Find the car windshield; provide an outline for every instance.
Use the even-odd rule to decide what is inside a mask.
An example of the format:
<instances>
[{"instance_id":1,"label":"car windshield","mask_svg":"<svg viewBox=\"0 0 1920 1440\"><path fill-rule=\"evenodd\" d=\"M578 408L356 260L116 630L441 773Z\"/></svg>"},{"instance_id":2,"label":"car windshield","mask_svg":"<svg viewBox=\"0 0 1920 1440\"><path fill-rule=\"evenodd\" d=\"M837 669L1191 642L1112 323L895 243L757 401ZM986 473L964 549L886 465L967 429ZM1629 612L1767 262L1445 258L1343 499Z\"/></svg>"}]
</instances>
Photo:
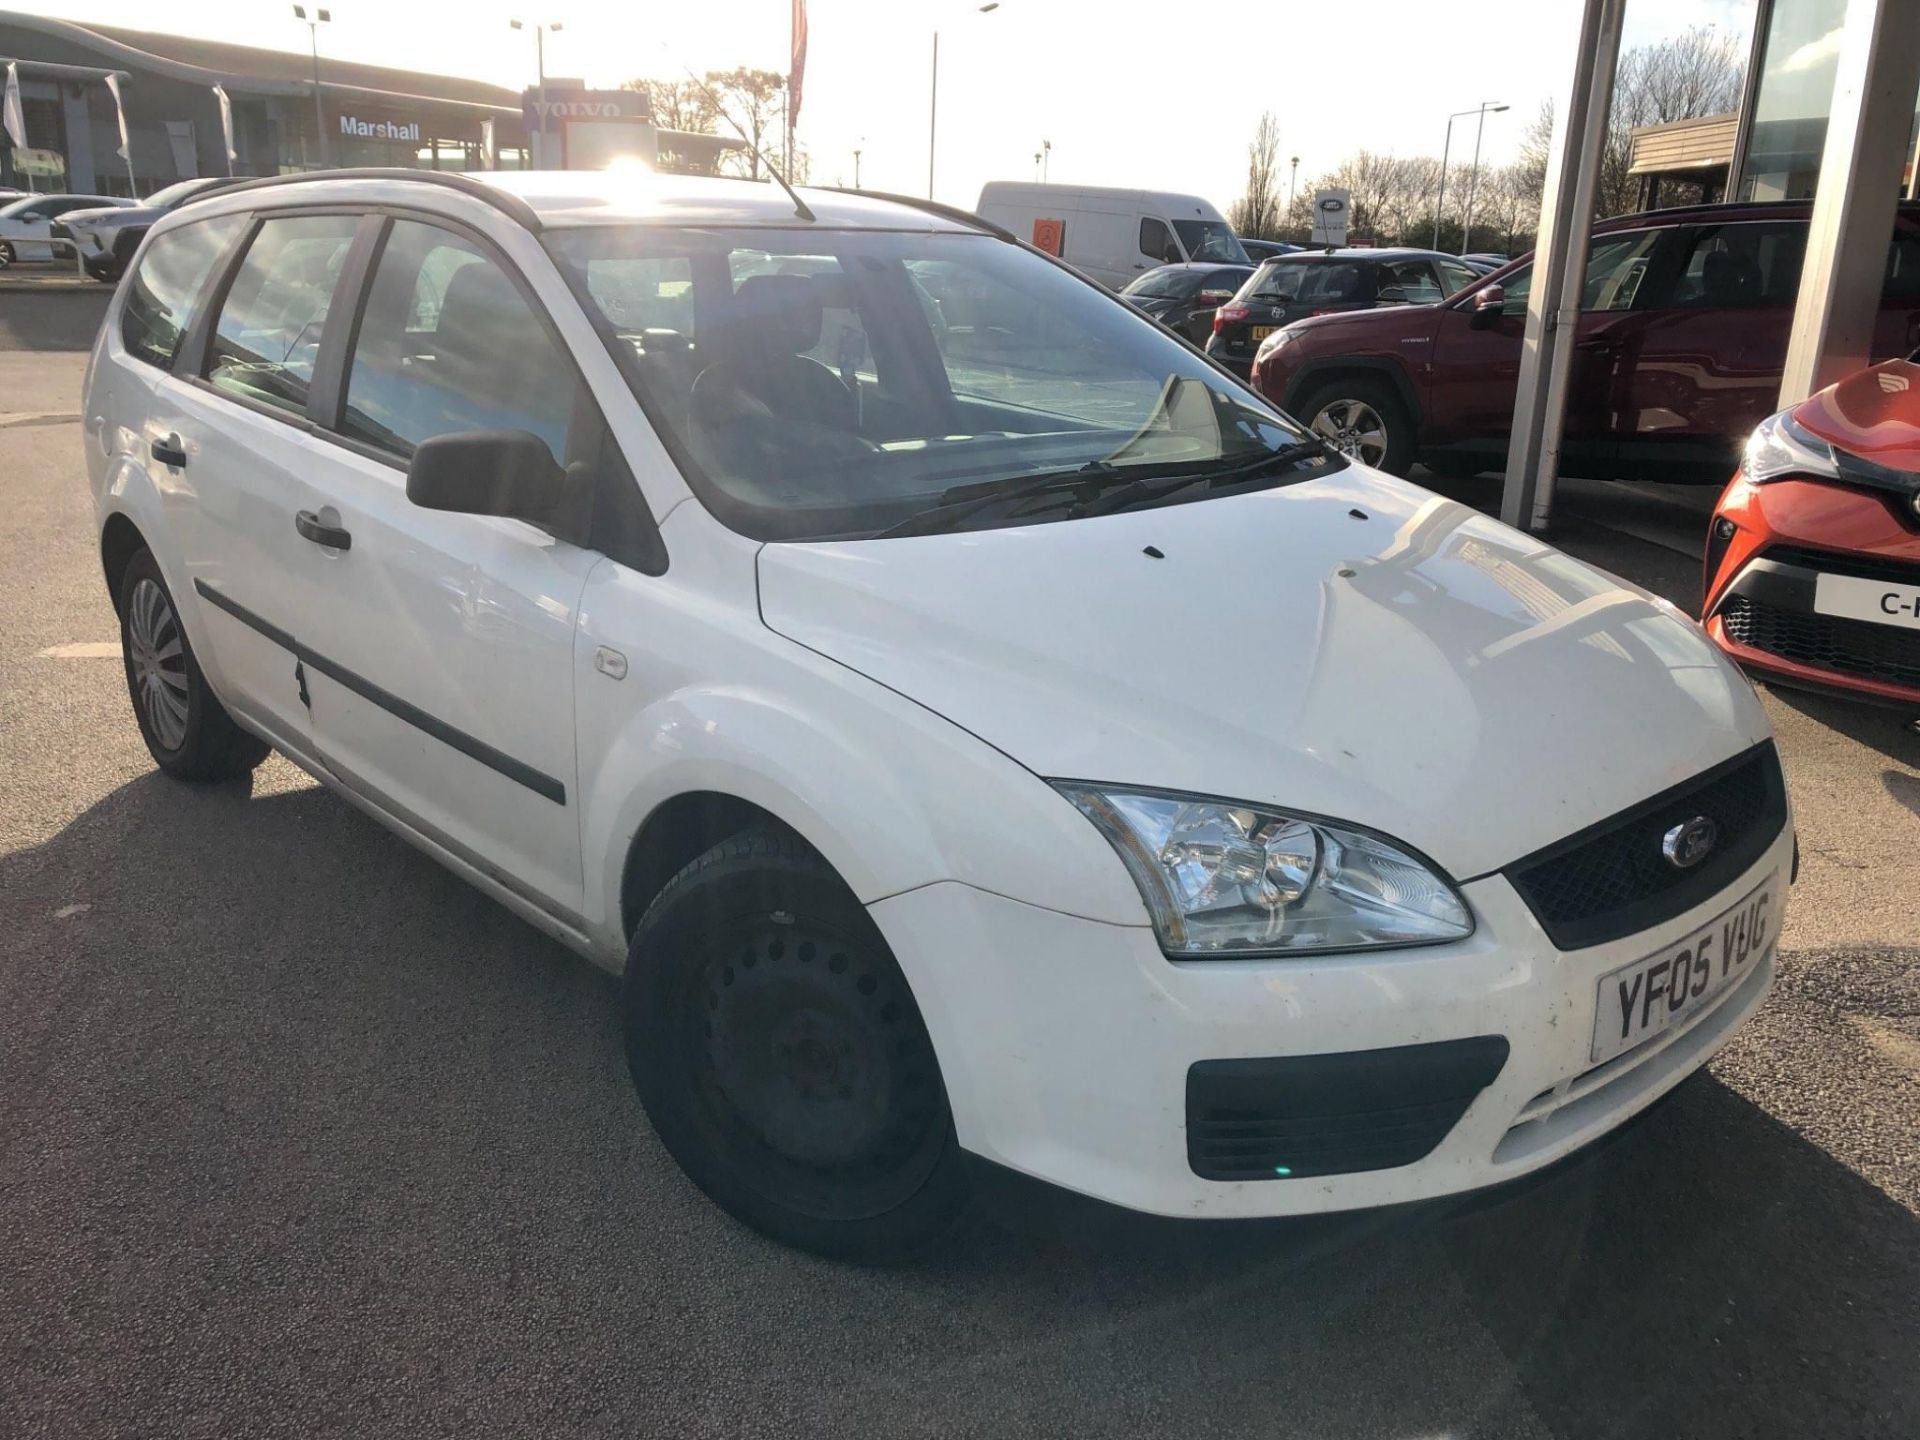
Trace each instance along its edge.
<instances>
[{"instance_id":1,"label":"car windshield","mask_svg":"<svg viewBox=\"0 0 1920 1440\"><path fill-rule=\"evenodd\" d=\"M1197 292L1206 272L1175 267L1164 267L1147 273L1127 285L1122 293L1143 298L1182 298Z\"/></svg>"},{"instance_id":2,"label":"car windshield","mask_svg":"<svg viewBox=\"0 0 1920 1440\"><path fill-rule=\"evenodd\" d=\"M1329 300L1334 301L1356 298L1363 280L1359 264L1289 257L1268 261L1249 281L1243 291L1243 298L1286 302Z\"/></svg>"},{"instance_id":3,"label":"car windshield","mask_svg":"<svg viewBox=\"0 0 1920 1440\"><path fill-rule=\"evenodd\" d=\"M1191 260L1242 264L1252 263L1229 225L1221 221L1176 220L1172 223Z\"/></svg>"},{"instance_id":4,"label":"car windshield","mask_svg":"<svg viewBox=\"0 0 1920 1440\"><path fill-rule=\"evenodd\" d=\"M0 219L11 219L20 217L29 211L41 208L50 197L42 195L29 195L0 207Z\"/></svg>"},{"instance_id":5,"label":"car windshield","mask_svg":"<svg viewBox=\"0 0 1920 1440\"><path fill-rule=\"evenodd\" d=\"M1228 477L1257 474L1268 484L1335 467L1291 421L1134 310L1061 267L985 234L971 233L593 226L549 231L545 238L649 415L708 508L733 529L766 540L876 535L930 508L1035 485L1203 479L1177 498L1199 499ZM1017 518L987 509L969 527Z\"/></svg>"}]
</instances>

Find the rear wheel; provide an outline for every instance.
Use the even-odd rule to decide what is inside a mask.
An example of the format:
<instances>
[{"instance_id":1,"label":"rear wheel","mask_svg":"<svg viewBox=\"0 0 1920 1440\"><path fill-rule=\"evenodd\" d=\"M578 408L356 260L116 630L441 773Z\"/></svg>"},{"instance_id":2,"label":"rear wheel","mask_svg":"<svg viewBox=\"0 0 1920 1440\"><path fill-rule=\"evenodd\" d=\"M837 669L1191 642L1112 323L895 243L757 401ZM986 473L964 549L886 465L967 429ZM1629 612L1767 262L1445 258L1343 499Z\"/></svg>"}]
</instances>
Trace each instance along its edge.
<instances>
[{"instance_id":1,"label":"rear wheel","mask_svg":"<svg viewBox=\"0 0 1920 1440\"><path fill-rule=\"evenodd\" d=\"M1392 386L1367 376L1340 377L1314 385L1292 409L1314 433L1351 459L1398 476L1404 476L1413 465L1413 426Z\"/></svg>"},{"instance_id":2,"label":"rear wheel","mask_svg":"<svg viewBox=\"0 0 1920 1440\"><path fill-rule=\"evenodd\" d=\"M11 245L4 241L0 241L0 269L5 269L14 263L15 255Z\"/></svg>"},{"instance_id":3,"label":"rear wheel","mask_svg":"<svg viewBox=\"0 0 1920 1440\"><path fill-rule=\"evenodd\" d=\"M650 1119L666 1147L695 1183L733 1216L785 1243L844 1259L898 1259L948 1234L969 1211L970 1191L935 1055L912 993L872 919L830 867L791 833L770 825L745 831L708 851L671 880L644 914L631 943L624 987L628 1067Z\"/></svg>"},{"instance_id":4,"label":"rear wheel","mask_svg":"<svg viewBox=\"0 0 1920 1440\"><path fill-rule=\"evenodd\" d=\"M212 693L196 661L168 589L151 552L142 549L129 560L121 579L119 597L124 666L130 695L143 738L158 766L169 775L187 781L215 781L236 778L256 768L269 752L267 744L237 727Z\"/></svg>"}]
</instances>

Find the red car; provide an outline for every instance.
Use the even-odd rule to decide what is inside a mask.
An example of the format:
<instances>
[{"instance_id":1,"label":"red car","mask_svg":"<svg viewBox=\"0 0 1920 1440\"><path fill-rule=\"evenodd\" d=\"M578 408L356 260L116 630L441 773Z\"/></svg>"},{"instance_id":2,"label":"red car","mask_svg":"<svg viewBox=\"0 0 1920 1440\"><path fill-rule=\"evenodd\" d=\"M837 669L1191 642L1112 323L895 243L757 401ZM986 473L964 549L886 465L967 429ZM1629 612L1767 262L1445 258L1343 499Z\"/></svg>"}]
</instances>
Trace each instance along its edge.
<instances>
[{"instance_id":1,"label":"red car","mask_svg":"<svg viewBox=\"0 0 1920 1440\"><path fill-rule=\"evenodd\" d=\"M1709 533L1703 614L1709 635L1744 668L1775 681L1920 707L1920 367L1911 359L1890 361L1863 371L1762 422L1749 441L1742 465L1717 506Z\"/></svg>"},{"instance_id":2,"label":"red car","mask_svg":"<svg viewBox=\"0 0 1920 1440\"><path fill-rule=\"evenodd\" d=\"M1614 218L1595 227L1569 387L1563 468L1574 475L1725 481L1749 432L1775 408L1806 240L1807 201L1690 207ZM1400 306L1298 320L1263 341L1253 361L1254 386L1352 456L1399 475L1419 461L1444 474L1504 468L1517 385L1532 259L1527 256L1437 304ZM1874 359L1907 354L1920 347L1920 203L1902 203L1889 251Z\"/></svg>"}]
</instances>

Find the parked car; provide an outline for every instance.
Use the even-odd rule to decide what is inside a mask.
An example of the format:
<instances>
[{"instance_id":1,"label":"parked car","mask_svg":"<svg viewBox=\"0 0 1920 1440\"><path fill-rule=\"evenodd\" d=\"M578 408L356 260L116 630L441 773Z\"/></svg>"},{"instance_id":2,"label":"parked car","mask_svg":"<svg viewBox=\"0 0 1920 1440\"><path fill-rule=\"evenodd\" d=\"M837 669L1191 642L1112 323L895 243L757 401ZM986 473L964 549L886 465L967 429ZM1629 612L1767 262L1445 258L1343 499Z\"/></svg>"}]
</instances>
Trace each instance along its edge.
<instances>
[{"instance_id":1,"label":"parked car","mask_svg":"<svg viewBox=\"0 0 1920 1440\"><path fill-rule=\"evenodd\" d=\"M1170 263L1199 262L1244 265L1252 263L1224 216L1201 197L1168 192L1015 182L991 182L984 186L976 209L979 215L1062 259L1103 284L1118 289L1151 268Z\"/></svg>"},{"instance_id":2,"label":"parked car","mask_svg":"<svg viewBox=\"0 0 1920 1440\"><path fill-rule=\"evenodd\" d=\"M1459 256L1460 260L1471 268L1481 273L1488 273L1509 263L1511 257L1493 252L1476 252Z\"/></svg>"},{"instance_id":3,"label":"parked car","mask_svg":"<svg viewBox=\"0 0 1920 1440\"><path fill-rule=\"evenodd\" d=\"M46 262L55 259L55 247L48 243L53 221L71 211L90 208L131 206L134 201L105 196L63 195L30 195L0 206L0 269L16 263Z\"/></svg>"},{"instance_id":4,"label":"parked car","mask_svg":"<svg viewBox=\"0 0 1920 1440\"><path fill-rule=\"evenodd\" d=\"M1433 304L1473 282L1475 274L1454 257L1427 250L1372 247L1297 253L1264 262L1234 297L1216 311L1207 352L1239 375L1247 376L1260 344L1284 325L1304 317L1371 309L1380 305Z\"/></svg>"},{"instance_id":5,"label":"parked car","mask_svg":"<svg viewBox=\"0 0 1920 1440\"><path fill-rule=\"evenodd\" d=\"M1595 226L1569 380L1562 464L1567 473L1724 483L1749 432L1774 409L1806 240L1808 201L1701 206L1618 217ZM1445 474L1503 466L1514 407L1532 265L1527 256L1437 306L1305 319L1267 337L1256 357L1252 379L1261 392L1371 464L1401 475L1417 460ZM1873 355L1884 360L1920 347L1920 203L1902 202L1892 238Z\"/></svg>"},{"instance_id":6,"label":"parked car","mask_svg":"<svg viewBox=\"0 0 1920 1440\"><path fill-rule=\"evenodd\" d=\"M1536 1171L1620 1125L1708 1061L1768 991L1795 841L1765 711L1731 662L1672 609L1473 511L1349 462L1100 286L949 209L864 196L678 177L318 173L241 184L160 218L108 308L88 366L84 449L135 720L158 767L184 782L245 775L274 747L526 921L618 975L631 1076L665 1148L733 1215L781 1239L836 1255L890 1255L937 1239L1005 1169L1144 1211L1219 1219L1377 1206L1461 1191ZM835 323L871 337L868 360L843 370L818 347Z\"/></svg>"},{"instance_id":7,"label":"parked car","mask_svg":"<svg viewBox=\"0 0 1920 1440\"><path fill-rule=\"evenodd\" d=\"M81 262L90 277L103 281L117 280L152 224L161 216L183 204L239 182L230 177L201 177L181 181L155 192L142 203L73 210L52 223L51 235L72 240L79 248Z\"/></svg>"},{"instance_id":8,"label":"parked car","mask_svg":"<svg viewBox=\"0 0 1920 1440\"><path fill-rule=\"evenodd\" d=\"M1141 310L1197 344L1204 344L1211 333L1216 307L1232 298L1252 272L1249 266L1220 266L1206 262L1189 262L1155 268L1123 288L1121 296Z\"/></svg>"},{"instance_id":9,"label":"parked car","mask_svg":"<svg viewBox=\"0 0 1920 1440\"><path fill-rule=\"evenodd\" d=\"M1303 247L1285 242L1253 239L1242 236L1239 238L1241 246L1255 265L1264 260L1287 254L1297 253Z\"/></svg>"},{"instance_id":10,"label":"parked car","mask_svg":"<svg viewBox=\"0 0 1920 1440\"><path fill-rule=\"evenodd\" d=\"M1838 691L1920 712L1920 365L1914 356L1868 368L1763 421L1748 441L1740 469L1719 502L1708 532L1704 616L1708 634L1745 669L1777 683Z\"/></svg>"}]
</instances>

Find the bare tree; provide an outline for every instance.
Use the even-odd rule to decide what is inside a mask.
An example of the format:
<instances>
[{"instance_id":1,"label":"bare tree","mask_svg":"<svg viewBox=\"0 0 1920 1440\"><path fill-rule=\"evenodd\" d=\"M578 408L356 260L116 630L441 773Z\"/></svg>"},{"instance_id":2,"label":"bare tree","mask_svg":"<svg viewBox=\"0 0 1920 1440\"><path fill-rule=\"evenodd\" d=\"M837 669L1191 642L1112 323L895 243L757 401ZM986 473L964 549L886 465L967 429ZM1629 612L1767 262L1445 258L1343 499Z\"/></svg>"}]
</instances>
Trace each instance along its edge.
<instances>
[{"instance_id":1,"label":"bare tree","mask_svg":"<svg viewBox=\"0 0 1920 1440\"><path fill-rule=\"evenodd\" d=\"M786 92L786 77L778 72L741 67L730 71L711 71L705 77L708 86L714 91L726 116L747 136L755 152L732 158L732 164L744 164L750 178L761 178L760 154L783 148L782 133ZM714 126L716 133L725 133L734 127L723 123Z\"/></svg>"},{"instance_id":2,"label":"bare tree","mask_svg":"<svg viewBox=\"0 0 1920 1440\"><path fill-rule=\"evenodd\" d=\"M691 80L660 80L637 78L625 82L621 88L643 92L649 96L654 124L661 129L698 133L713 133L717 119L711 102L702 86Z\"/></svg>"},{"instance_id":3,"label":"bare tree","mask_svg":"<svg viewBox=\"0 0 1920 1440\"><path fill-rule=\"evenodd\" d=\"M1245 194L1230 208L1230 219L1236 233L1256 238L1273 238L1281 222L1281 203L1276 171L1280 141L1278 125L1271 111L1263 113L1248 148L1248 170Z\"/></svg>"}]
</instances>

